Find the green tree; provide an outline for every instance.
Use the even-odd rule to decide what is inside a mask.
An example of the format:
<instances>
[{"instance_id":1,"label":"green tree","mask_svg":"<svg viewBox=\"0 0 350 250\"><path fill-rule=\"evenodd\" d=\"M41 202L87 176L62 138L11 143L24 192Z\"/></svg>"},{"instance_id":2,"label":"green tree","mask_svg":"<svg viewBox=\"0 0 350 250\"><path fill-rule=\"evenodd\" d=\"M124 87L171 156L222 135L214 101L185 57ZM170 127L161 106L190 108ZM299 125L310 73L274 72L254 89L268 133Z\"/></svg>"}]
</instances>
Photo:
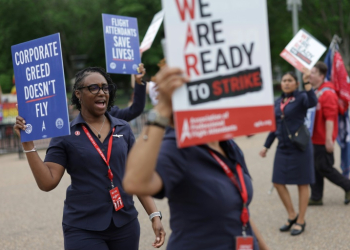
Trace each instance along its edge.
<instances>
[{"instance_id":1,"label":"green tree","mask_svg":"<svg viewBox=\"0 0 350 250\"><path fill-rule=\"evenodd\" d=\"M137 17L140 37L140 43L155 13L161 9L161 0L100 0L96 1L84 0L0 0L0 83L12 86L10 82L1 79L11 79L13 72L11 53L11 46L44 36L59 32L61 37L64 67L67 83L74 77L76 70L71 59L75 55L87 55L86 66L98 66L105 67L105 57L101 14L104 13ZM300 26L308 31L328 47L334 34L338 34L343 40L339 47L346 65L350 67L350 17L349 13L350 5L350 0L304 0L302 10L299 14ZM286 10L286 0L267 0L268 6L271 56L272 65L281 67L284 72L293 68L278 55L293 37L291 12ZM150 50L145 52L142 58L149 76L153 75L158 71L157 63L163 56L160 40L164 35L163 29L161 28ZM130 91L129 76L123 75L111 75L121 90Z\"/></svg>"},{"instance_id":2,"label":"green tree","mask_svg":"<svg viewBox=\"0 0 350 250\"><path fill-rule=\"evenodd\" d=\"M350 0L304 0L302 3L302 9L299 13L299 26L309 32L327 47L330 45L334 34L339 35L343 40L340 46L340 51L343 57L344 63L350 68L350 17L349 13L350 7ZM272 65L280 65L284 72L292 67L279 56L280 53L293 37L292 22L292 13L287 11L286 0L268 0L269 27Z\"/></svg>"},{"instance_id":3,"label":"green tree","mask_svg":"<svg viewBox=\"0 0 350 250\"><path fill-rule=\"evenodd\" d=\"M313 0L311 1L304 1L303 6L303 12L301 16L300 14L301 23L308 29L317 37L323 41L328 43L324 43L328 47L332 39L334 34L336 34L342 38L342 42L340 45L340 51L343 57L344 62L349 68L350 64L350 0Z\"/></svg>"},{"instance_id":4,"label":"green tree","mask_svg":"<svg viewBox=\"0 0 350 250\"><path fill-rule=\"evenodd\" d=\"M101 0L97 1L85 0L48 0L44 1L22 0L0 0L0 32L0 74L12 75L13 69L12 70L11 46L20 43L59 32L61 39L64 68L67 80L72 79L76 72L71 58L75 55L87 55L86 66L98 66L105 67L105 59L103 35L102 20L101 13L138 17L139 32L142 39L155 13L161 9L160 1L148 0L136 1L138 0ZM159 33L153 47L144 54L143 61L147 68L147 72L151 75L156 73L157 69L156 63L163 57L161 49L160 40L163 32ZM112 75L113 79L123 89L130 89L130 77L123 75Z\"/></svg>"}]
</instances>

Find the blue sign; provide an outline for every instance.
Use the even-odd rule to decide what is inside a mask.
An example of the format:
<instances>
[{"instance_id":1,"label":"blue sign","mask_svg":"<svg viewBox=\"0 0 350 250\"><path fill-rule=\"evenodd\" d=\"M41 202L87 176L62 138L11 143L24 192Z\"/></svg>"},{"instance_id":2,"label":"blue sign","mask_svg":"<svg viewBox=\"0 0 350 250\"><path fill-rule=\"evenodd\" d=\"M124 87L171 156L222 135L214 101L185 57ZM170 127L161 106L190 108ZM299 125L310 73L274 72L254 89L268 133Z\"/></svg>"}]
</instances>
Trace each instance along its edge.
<instances>
[{"instance_id":1,"label":"blue sign","mask_svg":"<svg viewBox=\"0 0 350 250\"><path fill-rule=\"evenodd\" d=\"M20 44L11 47L13 64L16 86L18 107L19 115L25 119L27 127L26 131L21 131L21 141L23 142L66 135L70 134L70 127L68 113L66 92L60 38L59 33Z\"/></svg>"},{"instance_id":2,"label":"blue sign","mask_svg":"<svg viewBox=\"0 0 350 250\"><path fill-rule=\"evenodd\" d=\"M305 119L305 123L304 123L309 130L310 134L310 137L312 137L313 133L315 117L316 113L316 107L312 107L314 108L309 108L307 111L307 113Z\"/></svg>"},{"instance_id":3,"label":"blue sign","mask_svg":"<svg viewBox=\"0 0 350 250\"><path fill-rule=\"evenodd\" d=\"M103 29L105 46L106 64L106 70L108 73L125 74L138 74L137 69L138 66L141 62L139 47L139 38L138 27L136 18L106 14L102 14L103 24Z\"/></svg>"}]
</instances>

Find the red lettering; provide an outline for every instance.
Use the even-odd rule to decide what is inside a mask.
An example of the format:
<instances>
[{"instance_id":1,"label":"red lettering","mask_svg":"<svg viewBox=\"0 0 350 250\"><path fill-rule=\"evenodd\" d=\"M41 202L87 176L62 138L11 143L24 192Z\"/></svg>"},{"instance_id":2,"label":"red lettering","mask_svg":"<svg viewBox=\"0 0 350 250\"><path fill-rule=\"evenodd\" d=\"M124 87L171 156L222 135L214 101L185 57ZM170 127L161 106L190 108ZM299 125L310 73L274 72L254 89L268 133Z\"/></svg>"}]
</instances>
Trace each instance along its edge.
<instances>
[{"instance_id":1,"label":"red lettering","mask_svg":"<svg viewBox=\"0 0 350 250\"><path fill-rule=\"evenodd\" d=\"M185 60L187 72L188 77L189 76L191 76L190 71L190 69L193 69L196 75L199 75L199 73L197 69L197 65L198 61L197 56L194 54L189 54L185 55ZM193 59L191 63L190 60L192 59Z\"/></svg>"},{"instance_id":2,"label":"red lettering","mask_svg":"<svg viewBox=\"0 0 350 250\"><path fill-rule=\"evenodd\" d=\"M244 82L244 77L243 76L239 76L239 85L241 90L244 90L245 89Z\"/></svg>"},{"instance_id":3,"label":"red lettering","mask_svg":"<svg viewBox=\"0 0 350 250\"><path fill-rule=\"evenodd\" d=\"M191 42L195 45L194 37L193 36L191 26L192 25L188 24L187 34L185 46L184 50L185 48L186 50L187 45Z\"/></svg>"},{"instance_id":4,"label":"red lettering","mask_svg":"<svg viewBox=\"0 0 350 250\"><path fill-rule=\"evenodd\" d=\"M195 0L192 0L192 6L190 7L187 1L189 0L184 0L184 4L182 8L180 5L179 0L176 0L177 7L180 15L181 16L181 20L184 21L185 19L186 11L186 9L189 14L192 20L193 19L194 19L195 4Z\"/></svg>"},{"instance_id":5,"label":"red lettering","mask_svg":"<svg viewBox=\"0 0 350 250\"><path fill-rule=\"evenodd\" d=\"M238 91L240 90L239 83L239 81L237 77L231 77L230 80L231 91L233 92Z\"/></svg>"},{"instance_id":6,"label":"red lettering","mask_svg":"<svg viewBox=\"0 0 350 250\"><path fill-rule=\"evenodd\" d=\"M229 93L228 79L226 78L227 79L223 79L221 80L224 86L225 93Z\"/></svg>"},{"instance_id":7,"label":"red lettering","mask_svg":"<svg viewBox=\"0 0 350 250\"><path fill-rule=\"evenodd\" d=\"M256 88L257 87L261 86L261 81L260 72L255 72L253 73L252 74L253 84Z\"/></svg>"},{"instance_id":8,"label":"red lettering","mask_svg":"<svg viewBox=\"0 0 350 250\"><path fill-rule=\"evenodd\" d=\"M251 74L246 75L242 76L244 77L244 84L246 89L253 88L254 86L251 80Z\"/></svg>"},{"instance_id":9,"label":"red lettering","mask_svg":"<svg viewBox=\"0 0 350 250\"><path fill-rule=\"evenodd\" d=\"M222 94L222 90L220 85L221 85L220 81L216 80L218 81L214 81L212 84L213 90L213 94L217 96L221 95Z\"/></svg>"}]
</instances>

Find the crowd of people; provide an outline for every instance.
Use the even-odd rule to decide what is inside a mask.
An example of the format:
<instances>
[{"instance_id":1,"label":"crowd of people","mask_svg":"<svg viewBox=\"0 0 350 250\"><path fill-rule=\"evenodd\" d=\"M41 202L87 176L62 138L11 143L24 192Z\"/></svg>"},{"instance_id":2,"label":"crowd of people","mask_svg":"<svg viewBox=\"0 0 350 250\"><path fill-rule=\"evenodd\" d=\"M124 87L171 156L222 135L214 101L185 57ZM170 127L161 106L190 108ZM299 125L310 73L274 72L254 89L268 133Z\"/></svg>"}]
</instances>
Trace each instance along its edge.
<instances>
[{"instance_id":1,"label":"crowd of people","mask_svg":"<svg viewBox=\"0 0 350 250\"><path fill-rule=\"evenodd\" d=\"M162 216L152 198L168 198L170 210L170 223L172 232L166 249L234 249L237 242L243 239L255 249L270 249L250 216L249 207L253 194L253 184L242 152L234 140L214 141L201 145L181 149L177 148L172 107L172 92L190 80L181 69L168 67L162 62L161 68L150 84L144 81L145 69L142 63L137 70L141 73L134 76L134 96L132 105L124 109L114 106L116 86L103 68L89 67L77 73L71 102L80 113L70 123L71 135L52 138L44 160L40 158L32 141L22 143L28 162L39 188L44 191L50 191L58 185L65 172L71 176L71 184L67 189L62 222L65 249L109 250L116 249L139 249L140 227L132 195L136 195L149 216L155 235L154 248L163 246L166 234L161 223ZM338 129L338 97L331 82L325 82L327 66L319 61L311 70L304 70L303 81L304 91L298 91L300 84L294 72L287 72L281 79L282 94L275 102L276 130L269 133L260 156L265 157L274 140L279 139L274 161L272 181L287 212L287 222L278 229L282 232L289 232L293 236L302 234L306 226L306 211L308 206L323 204L324 177L345 191L344 204L350 203L350 181L334 168L334 143ZM136 142L128 122L143 113L147 92L152 96L154 108L149 113L147 121ZM316 106L314 128L310 137L304 123L307 110ZM297 185L299 193L299 207L296 213L286 185ZM18 136L26 127L25 118L18 116L14 128ZM303 143L296 143L304 135Z\"/></svg>"}]
</instances>

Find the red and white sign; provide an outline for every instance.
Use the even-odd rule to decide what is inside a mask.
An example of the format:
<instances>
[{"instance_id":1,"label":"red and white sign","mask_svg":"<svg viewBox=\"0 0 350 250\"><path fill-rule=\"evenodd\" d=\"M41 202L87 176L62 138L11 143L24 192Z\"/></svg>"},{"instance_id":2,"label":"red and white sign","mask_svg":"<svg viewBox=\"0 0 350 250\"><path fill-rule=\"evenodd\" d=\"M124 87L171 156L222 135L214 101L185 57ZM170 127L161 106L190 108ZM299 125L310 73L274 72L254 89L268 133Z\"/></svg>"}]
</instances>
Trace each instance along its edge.
<instances>
[{"instance_id":1,"label":"red and white sign","mask_svg":"<svg viewBox=\"0 0 350 250\"><path fill-rule=\"evenodd\" d=\"M164 11L162 10L156 14L153 19L148 29L142 42L140 46L140 52L142 53L150 48L153 42L160 27L164 17Z\"/></svg>"},{"instance_id":2,"label":"red and white sign","mask_svg":"<svg viewBox=\"0 0 350 250\"><path fill-rule=\"evenodd\" d=\"M315 38L302 28L294 37L281 53L280 56L301 72L304 67L310 69L316 64L316 63L322 55L326 50L326 47Z\"/></svg>"},{"instance_id":3,"label":"red and white sign","mask_svg":"<svg viewBox=\"0 0 350 250\"><path fill-rule=\"evenodd\" d=\"M168 65L182 68L191 77L191 82L181 88L176 90L173 97L173 105L178 147L184 147L205 143L209 141L228 139L242 135L247 135L265 131L271 131L275 129L270 55L268 31L267 6L266 0L162 0L163 8L165 12L166 52Z\"/></svg>"}]
</instances>

